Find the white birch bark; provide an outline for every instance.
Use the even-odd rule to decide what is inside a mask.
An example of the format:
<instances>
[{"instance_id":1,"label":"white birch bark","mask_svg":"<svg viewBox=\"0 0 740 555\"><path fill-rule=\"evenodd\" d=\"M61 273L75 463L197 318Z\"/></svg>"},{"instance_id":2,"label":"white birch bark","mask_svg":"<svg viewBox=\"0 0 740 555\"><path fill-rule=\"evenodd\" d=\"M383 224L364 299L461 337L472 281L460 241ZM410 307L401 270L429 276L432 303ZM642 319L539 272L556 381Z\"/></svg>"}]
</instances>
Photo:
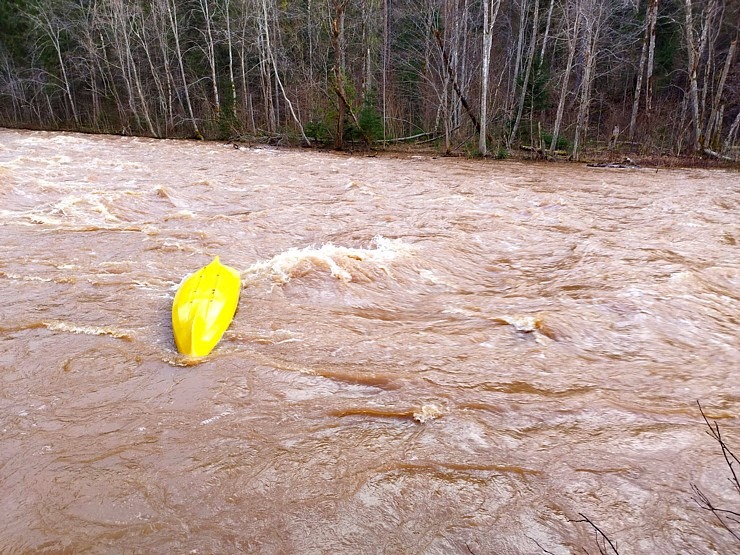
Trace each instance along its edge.
<instances>
[{"instance_id":1,"label":"white birch bark","mask_svg":"<svg viewBox=\"0 0 740 555\"><path fill-rule=\"evenodd\" d=\"M531 72L533 64L534 55L536 47L539 10L539 0L535 0L532 29L532 33L527 61L522 88L519 100L516 118L509 137L508 144L510 148L516 136L523 112Z\"/></svg>"},{"instance_id":2,"label":"white birch bark","mask_svg":"<svg viewBox=\"0 0 740 555\"><path fill-rule=\"evenodd\" d=\"M652 98L654 91L653 77L654 65L654 56L656 40L657 18L659 4L659 0L650 0L648 15L649 40L648 51L648 58L646 72L646 112L650 114L652 107Z\"/></svg>"},{"instance_id":3,"label":"white birch bark","mask_svg":"<svg viewBox=\"0 0 740 555\"><path fill-rule=\"evenodd\" d=\"M645 70L645 66L647 59L647 53L649 45L649 29L647 21L646 24L641 54L638 68L637 77L633 101L629 130L629 137L631 142L634 142L635 132L641 96L643 78Z\"/></svg>"},{"instance_id":4,"label":"white birch bark","mask_svg":"<svg viewBox=\"0 0 740 555\"><path fill-rule=\"evenodd\" d=\"M580 32L581 20L580 12L576 9L569 27L568 31L566 35L568 43L568 56L564 73L562 79L558 105L555 120L550 148L550 153L553 154L556 148L562 122L569 81L573 65L576 49L578 37Z\"/></svg>"},{"instance_id":5,"label":"white birch bark","mask_svg":"<svg viewBox=\"0 0 740 555\"><path fill-rule=\"evenodd\" d=\"M483 4L483 46L482 55L481 78L480 115L479 151L480 155L487 156L487 126L488 90L490 66L490 59L492 44L493 30L498 14L500 8L501 0L486 0Z\"/></svg>"},{"instance_id":6,"label":"white birch bark","mask_svg":"<svg viewBox=\"0 0 740 555\"><path fill-rule=\"evenodd\" d=\"M291 101L288 97L282 82L280 78L278 69L274 54L272 51L270 40L269 26L267 4L267 0L262 0L262 4L265 26L264 30L265 34L265 42L268 55L272 62L272 66L274 70L274 77L282 94L283 98L287 105L294 121L298 127L304 141L310 146L311 144L305 133L303 126L296 114Z\"/></svg>"},{"instance_id":7,"label":"white birch bark","mask_svg":"<svg viewBox=\"0 0 740 555\"><path fill-rule=\"evenodd\" d=\"M722 98L727 78L734 59L738 39L736 38L731 44L721 73L719 82L717 86L712 104L711 111L704 135L710 144L717 142L718 136L721 131L721 118L718 118Z\"/></svg>"},{"instance_id":8,"label":"white birch bark","mask_svg":"<svg viewBox=\"0 0 740 555\"><path fill-rule=\"evenodd\" d=\"M204 17L205 27L205 36L206 48L205 52L208 62L211 74L211 79L215 110L218 115L221 111L221 105L218 87L216 61L215 56L215 42L213 36L212 26L213 24L212 20L213 16L209 4L210 0L199 0L199 5Z\"/></svg>"}]
</instances>

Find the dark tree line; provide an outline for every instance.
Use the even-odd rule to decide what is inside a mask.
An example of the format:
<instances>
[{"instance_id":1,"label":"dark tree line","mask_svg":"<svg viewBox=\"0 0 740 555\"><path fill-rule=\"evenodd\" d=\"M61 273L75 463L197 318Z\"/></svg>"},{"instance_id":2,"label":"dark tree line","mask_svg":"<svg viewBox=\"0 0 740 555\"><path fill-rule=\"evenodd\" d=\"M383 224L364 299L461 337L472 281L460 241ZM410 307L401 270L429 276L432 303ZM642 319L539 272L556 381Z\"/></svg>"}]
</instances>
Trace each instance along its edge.
<instances>
[{"instance_id":1,"label":"dark tree line","mask_svg":"<svg viewBox=\"0 0 740 555\"><path fill-rule=\"evenodd\" d=\"M501 155L520 145L541 156L565 152L577 159L584 149L608 149L633 152L679 154L698 153L737 158L740 132L740 65L737 45L740 26L740 4L735 0L0 0L0 125L140 134L158 137L252 138L290 143L324 143L340 148L350 142L378 144L408 140L438 144L442 150Z\"/></svg>"}]
</instances>

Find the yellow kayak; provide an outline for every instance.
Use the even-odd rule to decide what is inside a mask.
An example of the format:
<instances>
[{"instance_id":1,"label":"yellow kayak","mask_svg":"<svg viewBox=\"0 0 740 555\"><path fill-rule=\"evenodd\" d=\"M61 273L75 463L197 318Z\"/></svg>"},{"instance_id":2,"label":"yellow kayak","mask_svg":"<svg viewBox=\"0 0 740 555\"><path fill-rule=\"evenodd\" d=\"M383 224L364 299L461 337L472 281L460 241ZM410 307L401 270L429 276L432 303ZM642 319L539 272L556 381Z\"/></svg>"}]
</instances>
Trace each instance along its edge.
<instances>
[{"instance_id":1,"label":"yellow kayak","mask_svg":"<svg viewBox=\"0 0 740 555\"><path fill-rule=\"evenodd\" d=\"M221 264L218 255L212 262L186 278L180 286L174 298L172 310L172 325L176 346L182 354L193 356L204 356L209 354L220 340L232 320L238 304L241 285L240 274L232 268Z\"/></svg>"}]
</instances>

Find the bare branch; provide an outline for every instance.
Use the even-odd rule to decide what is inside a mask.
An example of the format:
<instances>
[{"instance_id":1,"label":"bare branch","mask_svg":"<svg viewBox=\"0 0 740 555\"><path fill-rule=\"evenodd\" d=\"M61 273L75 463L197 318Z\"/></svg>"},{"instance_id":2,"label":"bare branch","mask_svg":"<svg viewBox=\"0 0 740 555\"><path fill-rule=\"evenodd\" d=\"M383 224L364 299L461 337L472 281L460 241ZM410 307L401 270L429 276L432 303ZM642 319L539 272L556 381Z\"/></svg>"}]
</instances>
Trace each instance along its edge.
<instances>
[{"instance_id":1,"label":"bare branch","mask_svg":"<svg viewBox=\"0 0 740 555\"><path fill-rule=\"evenodd\" d=\"M545 554L550 555L554 555L552 552L546 549L536 540L530 536L526 536L535 543Z\"/></svg>"},{"instance_id":2,"label":"bare branch","mask_svg":"<svg viewBox=\"0 0 740 555\"><path fill-rule=\"evenodd\" d=\"M715 506L705 493L695 484L690 484L694 493L694 499L701 508L710 512L716 517L722 527L730 533L736 540L740 541L740 512ZM701 414L709 430L707 433L715 440L719 443L726 463L730 470L732 476L730 481L734 489L740 493L740 484L735 468L735 464L740 465L740 461L729 448L722 437L719 426L716 421L710 422L703 409L698 399L697 404ZM737 529L733 528L729 523L739 527Z\"/></svg>"},{"instance_id":3,"label":"bare branch","mask_svg":"<svg viewBox=\"0 0 740 555\"><path fill-rule=\"evenodd\" d=\"M577 520L573 522L581 523L585 522L593 528L596 533L596 542L600 552L603 555L608 555L607 545L614 555L619 555L616 544L590 519L582 513L578 513L582 518L581 520ZM600 539L602 543L598 543Z\"/></svg>"},{"instance_id":4,"label":"bare branch","mask_svg":"<svg viewBox=\"0 0 740 555\"><path fill-rule=\"evenodd\" d=\"M705 414L699 401L697 399L697 404L704 420L710 431L708 432L720 445L723 455L732 475L731 482L733 483L733 487L740 493L740 480L734 466L736 464L740 467L740 460L729 448L722 438L719 427L716 421L711 424Z\"/></svg>"}]
</instances>

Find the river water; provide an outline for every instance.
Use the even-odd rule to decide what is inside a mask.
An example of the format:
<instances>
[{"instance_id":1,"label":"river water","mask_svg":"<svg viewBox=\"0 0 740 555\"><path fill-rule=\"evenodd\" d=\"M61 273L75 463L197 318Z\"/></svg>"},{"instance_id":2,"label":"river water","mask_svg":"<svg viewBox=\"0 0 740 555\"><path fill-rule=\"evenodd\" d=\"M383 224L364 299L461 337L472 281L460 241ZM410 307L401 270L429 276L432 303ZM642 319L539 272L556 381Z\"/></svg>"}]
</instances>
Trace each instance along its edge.
<instances>
[{"instance_id":1,"label":"river water","mask_svg":"<svg viewBox=\"0 0 740 555\"><path fill-rule=\"evenodd\" d=\"M0 553L284 553L493 554L598 552L594 528L580 521L585 515L616 543L620 554L738 553L738 543L694 498L692 483L718 504L738 510L719 445L707 433L696 400L740 453L740 255L740 180L737 172L714 170L601 169L570 165L338 154L137 138L0 130L0 513ZM171 300L182 279L217 256L242 274L243 290L235 320L214 352L200 362L184 359L175 350L170 321Z\"/></svg>"}]
</instances>

